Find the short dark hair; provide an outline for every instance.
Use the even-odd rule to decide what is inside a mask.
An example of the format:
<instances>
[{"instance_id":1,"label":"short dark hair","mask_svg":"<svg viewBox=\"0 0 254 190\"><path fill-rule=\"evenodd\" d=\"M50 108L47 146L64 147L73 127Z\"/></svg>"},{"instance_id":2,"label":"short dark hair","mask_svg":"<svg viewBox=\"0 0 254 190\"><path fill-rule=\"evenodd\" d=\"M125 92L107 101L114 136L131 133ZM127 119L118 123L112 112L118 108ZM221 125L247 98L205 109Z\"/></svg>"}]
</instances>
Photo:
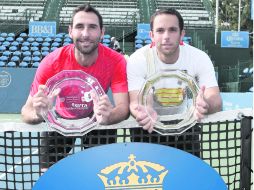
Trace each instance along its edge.
<instances>
[{"instance_id":1,"label":"short dark hair","mask_svg":"<svg viewBox=\"0 0 254 190\"><path fill-rule=\"evenodd\" d=\"M174 15L178 18L180 31L182 31L184 27L184 23L183 19L181 15L176 9L172 8L168 8L166 9L162 9L158 10L151 16L150 21L150 28L152 32L153 28L153 25L155 17L159 15L165 14Z\"/></svg>"},{"instance_id":2,"label":"short dark hair","mask_svg":"<svg viewBox=\"0 0 254 190\"><path fill-rule=\"evenodd\" d=\"M88 3L88 4L81 5L74 9L73 12L71 23L71 27L73 25L73 21L74 17L78 12L82 11L87 12L91 12L97 15L99 21L99 25L102 30L103 26L103 20L101 14L93 7Z\"/></svg>"}]
</instances>

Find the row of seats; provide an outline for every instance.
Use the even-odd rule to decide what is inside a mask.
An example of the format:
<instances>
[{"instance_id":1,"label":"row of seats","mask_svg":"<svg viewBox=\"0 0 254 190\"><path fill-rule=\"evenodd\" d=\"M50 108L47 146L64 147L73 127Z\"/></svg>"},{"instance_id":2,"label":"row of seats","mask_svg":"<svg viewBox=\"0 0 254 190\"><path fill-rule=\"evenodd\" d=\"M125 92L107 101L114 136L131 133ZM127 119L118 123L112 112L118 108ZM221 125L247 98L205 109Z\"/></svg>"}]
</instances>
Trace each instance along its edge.
<instances>
[{"instance_id":1,"label":"row of seats","mask_svg":"<svg viewBox=\"0 0 254 190\"><path fill-rule=\"evenodd\" d=\"M58 48L65 45L72 43L72 40L67 33L59 33L56 35L50 35L46 37L42 37L34 35L30 35L26 33L22 33L16 37L14 33L0 33L0 66L3 67L7 66L8 67L37 67L42 59L48 54Z\"/></svg>"},{"instance_id":2,"label":"row of seats","mask_svg":"<svg viewBox=\"0 0 254 190\"><path fill-rule=\"evenodd\" d=\"M145 39L141 37L137 36L135 38L135 49L138 49L148 44L151 44L152 42L150 38L145 38ZM185 36L183 39L183 43L184 42L191 45L192 43L192 38L190 37Z\"/></svg>"},{"instance_id":3,"label":"row of seats","mask_svg":"<svg viewBox=\"0 0 254 190\"><path fill-rule=\"evenodd\" d=\"M51 52L58 48L72 43L72 40L67 33L59 33L55 36L53 35L45 37L34 36L23 33L16 37L9 33L0 33L0 67L23 67L21 68L28 67L37 67L42 59ZM102 42L104 45L109 46L111 36L106 34L103 39ZM9 39L11 36L11 40Z\"/></svg>"}]
</instances>

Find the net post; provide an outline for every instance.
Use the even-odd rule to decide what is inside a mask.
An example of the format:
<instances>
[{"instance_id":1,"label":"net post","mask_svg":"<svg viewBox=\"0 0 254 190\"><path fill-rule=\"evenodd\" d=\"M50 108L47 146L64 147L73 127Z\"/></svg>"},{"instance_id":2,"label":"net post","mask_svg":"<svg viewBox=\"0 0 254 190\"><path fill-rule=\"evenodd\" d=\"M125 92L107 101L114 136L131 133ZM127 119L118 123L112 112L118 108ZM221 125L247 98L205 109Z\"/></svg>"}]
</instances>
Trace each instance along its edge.
<instances>
[{"instance_id":1,"label":"net post","mask_svg":"<svg viewBox=\"0 0 254 190\"><path fill-rule=\"evenodd\" d=\"M241 156L240 183L240 189L245 190L250 190L251 186L251 171L252 173L251 166L251 151L252 129L251 125L253 117L245 117L244 115L241 121Z\"/></svg>"}]
</instances>

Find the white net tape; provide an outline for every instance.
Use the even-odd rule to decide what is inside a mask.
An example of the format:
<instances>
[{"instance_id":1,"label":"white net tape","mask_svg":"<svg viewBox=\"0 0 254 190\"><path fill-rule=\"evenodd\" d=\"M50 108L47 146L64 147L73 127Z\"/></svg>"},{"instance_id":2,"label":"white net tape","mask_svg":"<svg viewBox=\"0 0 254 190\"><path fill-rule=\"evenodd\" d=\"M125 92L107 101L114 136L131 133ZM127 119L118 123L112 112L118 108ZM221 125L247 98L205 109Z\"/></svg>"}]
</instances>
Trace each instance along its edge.
<instances>
[{"instance_id":1,"label":"white net tape","mask_svg":"<svg viewBox=\"0 0 254 190\"><path fill-rule=\"evenodd\" d=\"M48 127L46 123L42 123L37 125L33 125L27 124L19 120L20 121L14 121L6 120L8 121L3 120L1 121L0 119L0 132L10 131L25 132L37 132L50 131L54 131L54 130ZM201 121L201 123L210 123L224 121L230 121L237 120L241 119L241 116L253 116L253 109L248 108L245 109L231 110L223 111L208 115L206 118ZM129 117L128 119L124 121L117 124L111 125L99 125L95 128L93 129L116 129L131 128L135 128L139 127L139 126L133 117Z\"/></svg>"}]
</instances>

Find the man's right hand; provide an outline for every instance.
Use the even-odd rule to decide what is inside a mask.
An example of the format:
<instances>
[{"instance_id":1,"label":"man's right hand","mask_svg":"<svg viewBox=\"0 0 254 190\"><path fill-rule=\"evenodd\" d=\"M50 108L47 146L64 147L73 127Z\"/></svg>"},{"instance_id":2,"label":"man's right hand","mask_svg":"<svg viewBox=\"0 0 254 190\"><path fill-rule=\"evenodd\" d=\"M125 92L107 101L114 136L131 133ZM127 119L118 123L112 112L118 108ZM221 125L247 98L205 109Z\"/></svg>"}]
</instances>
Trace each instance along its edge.
<instances>
[{"instance_id":1,"label":"man's right hand","mask_svg":"<svg viewBox=\"0 0 254 190\"><path fill-rule=\"evenodd\" d=\"M154 126L154 124L157 119L157 113L151 108L150 108L147 110L145 110L144 106L139 106L141 105L137 106L136 111L136 120L140 126L142 126L144 130L146 130L150 133L152 133Z\"/></svg>"},{"instance_id":2,"label":"man's right hand","mask_svg":"<svg viewBox=\"0 0 254 190\"><path fill-rule=\"evenodd\" d=\"M32 104L35 110L37 116L41 118L42 118L42 114L43 114L47 113L48 109L52 108L53 104L52 99L57 96L60 92L60 89L58 89L54 90L52 94L49 96L48 97L46 93L47 87L44 85L39 85L38 90L38 92L34 95L32 100Z\"/></svg>"}]
</instances>

